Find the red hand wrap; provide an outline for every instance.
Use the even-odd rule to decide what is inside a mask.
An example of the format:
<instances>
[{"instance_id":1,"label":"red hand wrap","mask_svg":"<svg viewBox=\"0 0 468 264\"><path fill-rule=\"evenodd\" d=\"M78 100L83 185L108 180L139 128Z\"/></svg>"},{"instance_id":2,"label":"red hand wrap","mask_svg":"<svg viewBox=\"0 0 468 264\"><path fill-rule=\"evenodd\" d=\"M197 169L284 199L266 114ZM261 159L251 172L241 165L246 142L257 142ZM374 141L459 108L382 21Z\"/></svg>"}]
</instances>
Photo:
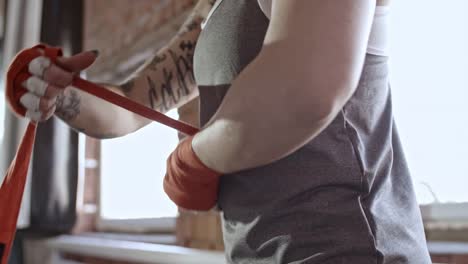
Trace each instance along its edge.
<instances>
[{"instance_id":1,"label":"red hand wrap","mask_svg":"<svg viewBox=\"0 0 468 264\"><path fill-rule=\"evenodd\" d=\"M14 238L16 230L16 226L28 170L30 160L35 138L36 126L34 123L30 123L24 135L15 157L7 170L5 179L0 187L0 264L6 264L8 260L9 254ZM20 116L25 116L26 110L20 103L20 98L28 91L20 85L32 75L29 72L29 63L37 57L42 56L48 57L52 62L56 62L57 57L62 56L62 49L50 47L45 45L37 45L35 47L21 51L14 59L7 71L5 94L6 98L13 112ZM87 81L75 76L72 83L74 87L147 118L176 129L179 131L188 135L194 135L198 129L182 122L170 118L161 113L132 101L125 97L121 96L95 84ZM44 54L41 53L39 49L43 50Z\"/></svg>"},{"instance_id":2,"label":"red hand wrap","mask_svg":"<svg viewBox=\"0 0 468 264\"><path fill-rule=\"evenodd\" d=\"M216 205L218 194L218 188L219 178L221 174L209 168L201 162L193 150L192 145L193 136L181 142L173 153L169 157L167 161L167 172L164 181L164 190L174 203L183 208L191 210L205 211L211 209Z\"/></svg>"},{"instance_id":3,"label":"red hand wrap","mask_svg":"<svg viewBox=\"0 0 468 264\"><path fill-rule=\"evenodd\" d=\"M54 62L56 61L57 57L62 56L62 51L58 48L50 47L40 44L42 45L37 45L30 49L26 49L17 54L10 65L7 72L6 81L6 98L13 112L20 116L24 117L26 113L26 109L20 104L20 99L27 91L21 84L31 76L28 69L29 63L34 59L40 56L45 56L49 58ZM44 55L41 54L40 49L44 50Z\"/></svg>"}]
</instances>

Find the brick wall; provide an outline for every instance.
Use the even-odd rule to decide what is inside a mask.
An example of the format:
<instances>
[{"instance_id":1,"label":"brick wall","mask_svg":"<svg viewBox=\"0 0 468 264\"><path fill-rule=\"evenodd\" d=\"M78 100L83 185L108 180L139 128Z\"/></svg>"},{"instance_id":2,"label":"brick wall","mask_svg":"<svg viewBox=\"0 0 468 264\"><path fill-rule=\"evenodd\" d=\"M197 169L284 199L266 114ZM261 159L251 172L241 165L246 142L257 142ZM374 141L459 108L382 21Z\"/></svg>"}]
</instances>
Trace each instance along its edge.
<instances>
[{"instance_id":1,"label":"brick wall","mask_svg":"<svg viewBox=\"0 0 468 264\"><path fill-rule=\"evenodd\" d=\"M96 81L109 82L118 82L124 78L143 62L142 61L167 42L175 33L183 22L187 13L194 4L195 0L103 0L99 1L91 0L85 0L84 45L84 50L99 49L100 55L95 65L87 73L87 77Z\"/></svg>"}]
</instances>

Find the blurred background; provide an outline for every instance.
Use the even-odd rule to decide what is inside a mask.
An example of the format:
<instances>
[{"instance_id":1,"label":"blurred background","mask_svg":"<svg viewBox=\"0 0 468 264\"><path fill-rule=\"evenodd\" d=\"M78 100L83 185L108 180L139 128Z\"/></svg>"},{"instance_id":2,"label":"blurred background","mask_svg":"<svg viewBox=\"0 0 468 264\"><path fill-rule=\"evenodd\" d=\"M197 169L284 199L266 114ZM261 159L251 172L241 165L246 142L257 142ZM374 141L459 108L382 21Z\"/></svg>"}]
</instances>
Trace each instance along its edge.
<instances>
[{"instance_id":1,"label":"blurred background","mask_svg":"<svg viewBox=\"0 0 468 264\"><path fill-rule=\"evenodd\" d=\"M18 226L19 230L10 263L169 263L175 259L177 263L223 263L223 243L217 213L203 213L193 214L179 211L164 194L161 183L165 169L165 160L179 140L176 132L157 124L152 124L137 132L123 138L99 141L74 132L57 118L40 125ZM468 0L414 0L410 1L393 1L391 39L391 77L395 115L413 178L425 225L430 250L434 261L445 263L468 263L468 66ZM179 28L197 0L0 0L0 61L2 77L0 88L0 182L27 124L11 114L4 100L4 70L17 52L40 42L62 47L66 56L85 50L97 49L101 52L98 61L83 75L89 80L108 83L118 83L139 67L145 59L167 42ZM168 115L196 125L198 112L196 101ZM155 139L154 135L165 138L164 142Z\"/></svg>"}]
</instances>

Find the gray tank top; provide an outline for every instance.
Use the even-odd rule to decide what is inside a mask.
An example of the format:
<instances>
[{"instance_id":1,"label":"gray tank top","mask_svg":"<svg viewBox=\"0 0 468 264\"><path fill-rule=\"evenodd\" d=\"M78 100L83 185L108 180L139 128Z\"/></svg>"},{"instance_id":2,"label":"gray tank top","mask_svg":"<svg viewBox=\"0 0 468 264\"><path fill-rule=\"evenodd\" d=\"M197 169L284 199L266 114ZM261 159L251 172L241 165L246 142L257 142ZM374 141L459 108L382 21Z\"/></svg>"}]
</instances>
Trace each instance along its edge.
<instances>
[{"instance_id":1,"label":"gray tank top","mask_svg":"<svg viewBox=\"0 0 468 264\"><path fill-rule=\"evenodd\" d=\"M221 177L218 205L222 211L224 237L226 256L229 263L320 263L373 264L380 263L422 264L431 263L427 249L421 217L408 170L393 119L386 57L367 55L359 86L354 94L334 120L321 134L292 154L271 164ZM195 76L200 90L200 122L203 126L216 111L234 79L257 55L261 48L269 22L255 0L218 0L213 13L201 34L197 44L194 61Z\"/></svg>"}]
</instances>

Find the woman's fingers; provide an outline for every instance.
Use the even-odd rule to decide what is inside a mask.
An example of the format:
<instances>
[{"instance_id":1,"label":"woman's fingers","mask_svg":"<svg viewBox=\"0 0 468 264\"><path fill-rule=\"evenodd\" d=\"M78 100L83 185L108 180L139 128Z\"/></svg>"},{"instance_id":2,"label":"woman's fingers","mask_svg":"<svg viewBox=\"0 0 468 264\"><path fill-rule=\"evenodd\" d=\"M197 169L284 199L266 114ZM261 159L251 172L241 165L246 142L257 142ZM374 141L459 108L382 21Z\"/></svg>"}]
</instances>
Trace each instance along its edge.
<instances>
[{"instance_id":1,"label":"woman's fingers","mask_svg":"<svg viewBox=\"0 0 468 264\"><path fill-rule=\"evenodd\" d=\"M25 116L31 120L36 122L40 122L45 121L51 118L54 114L56 109L55 100L49 100L42 98L40 98L30 93L26 93L20 100L23 105L27 110Z\"/></svg>"},{"instance_id":2,"label":"woman's fingers","mask_svg":"<svg viewBox=\"0 0 468 264\"><path fill-rule=\"evenodd\" d=\"M72 83L73 78L73 74L67 71L66 71L59 67L54 64L52 64L44 71L43 80L46 82L52 85L54 85L61 88L64 88Z\"/></svg>"},{"instance_id":3,"label":"woman's fingers","mask_svg":"<svg viewBox=\"0 0 468 264\"><path fill-rule=\"evenodd\" d=\"M51 109L55 107L56 103L57 97L49 98L43 97L39 97L36 95L32 93L26 93L20 98L20 102L31 114L36 112L45 113L45 114L49 113Z\"/></svg>"},{"instance_id":4,"label":"woman's fingers","mask_svg":"<svg viewBox=\"0 0 468 264\"><path fill-rule=\"evenodd\" d=\"M55 86L51 85L48 85L46 91L44 95L44 97L49 98L54 98L63 93L63 88L59 88Z\"/></svg>"},{"instance_id":5,"label":"woman's fingers","mask_svg":"<svg viewBox=\"0 0 468 264\"><path fill-rule=\"evenodd\" d=\"M29 72L33 75L46 82L59 87L66 87L71 83L73 78L73 74L62 69L54 64L52 64L48 58L41 56L32 60L29 65Z\"/></svg>"},{"instance_id":6,"label":"woman's fingers","mask_svg":"<svg viewBox=\"0 0 468 264\"><path fill-rule=\"evenodd\" d=\"M44 56L40 56L36 58L31 61L28 68L30 73L35 76L44 81L59 88L63 88L71 84L74 74L83 70L89 67L96 59L98 54L97 51L87 51L75 55L70 57L61 57L57 58L56 64L52 63L50 59Z\"/></svg>"},{"instance_id":7,"label":"woman's fingers","mask_svg":"<svg viewBox=\"0 0 468 264\"><path fill-rule=\"evenodd\" d=\"M44 112L43 111L42 120L40 121L44 121L50 119L54 114L56 109L56 105L54 104L48 111Z\"/></svg>"},{"instance_id":8,"label":"woman's fingers","mask_svg":"<svg viewBox=\"0 0 468 264\"><path fill-rule=\"evenodd\" d=\"M54 106L46 112L36 111L28 110L26 113L26 117L36 122L40 122L45 121L51 118L55 112L56 107Z\"/></svg>"},{"instance_id":9,"label":"woman's fingers","mask_svg":"<svg viewBox=\"0 0 468 264\"><path fill-rule=\"evenodd\" d=\"M27 111L26 112L25 116L33 121L39 122L42 121L42 116L43 116L42 112L29 110Z\"/></svg>"},{"instance_id":10,"label":"woman's fingers","mask_svg":"<svg viewBox=\"0 0 468 264\"><path fill-rule=\"evenodd\" d=\"M58 96L63 90L55 86L49 84L35 76L33 76L29 78L23 83L23 87L25 88L32 93L40 97L43 96L48 98L52 98Z\"/></svg>"},{"instance_id":11,"label":"woman's fingers","mask_svg":"<svg viewBox=\"0 0 468 264\"><path fill-rule=\"evenodd\" d=\"M62 68L71 72L72 72L76 73L84 70L93 64L96 59L98 55L98 51L87 51L75 55L70 57L63 57L57 58L57 65Z\"/></svg>"},{"instance_id":12,"label":"woman's fingers","mask_svg":"<svg viewBox=\"0 0 468 264\"><path fill-rule=\"evenodd\" d=\"M40 56L32 60L29 65L28 70L33 75L21 84L29 91L21 97L20 102L26 109L26 117L38 122L47 120L55 114L56 106L57 96L63 92L64 88L71 84L75 73L79 72L89 67L95 60L97 56L97 52L93 51L86 51L70 57L58 57L56 63L52 63L50 59L44 56ZM40 51L44 54L42 50Z\"/></svg>"},{"instance_id":13,"label":"woman's fingers","mask_svg":"<svg viewBox=\"0 0 468 264\"><path fill-rule=\"evenodd\" d=\"M39 110L39 111L44 112L44 113L49 111L56 103L56 97L50 99L48 98L42 97L41 99L40 97Z\"/></svg>"},{"instance_id":14,"label":"woman's fingers","mask_svg":"<svg viewBox=\"0 0 468 264\"><path fill-rule=\"evenodd\" d=\"M49 66L50 68L51 63L50 59L42 56L41 56L34 59L29 63L29 67L28 68L30 73L41 78L43 77L45 71Z\"/></svg>"},{"instance_id":15,"label":"woman's fingers","mask_svg":"<svg viewBox=\"0 0 468 264\"><path fill-rule=\"evenodd\" d=\"M29 78L21 85L25 88L32 93L38 96L44 96L46 92L48 84L43 81L37 77L33 76Z\"/></svg>"},{"instance_id":16,"label":"woman's fingers","mask_svg":"<svg viewBox=\"0 0 468 264\"><path fill-rule=\"evenodd\" d=\"M40 98L37 96L31 93L25 93L20 99L20 103L28 110L30 110L34 112L37 111L39 111L40 102Z\"/></svg>"}]
</instances>

